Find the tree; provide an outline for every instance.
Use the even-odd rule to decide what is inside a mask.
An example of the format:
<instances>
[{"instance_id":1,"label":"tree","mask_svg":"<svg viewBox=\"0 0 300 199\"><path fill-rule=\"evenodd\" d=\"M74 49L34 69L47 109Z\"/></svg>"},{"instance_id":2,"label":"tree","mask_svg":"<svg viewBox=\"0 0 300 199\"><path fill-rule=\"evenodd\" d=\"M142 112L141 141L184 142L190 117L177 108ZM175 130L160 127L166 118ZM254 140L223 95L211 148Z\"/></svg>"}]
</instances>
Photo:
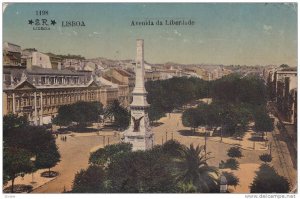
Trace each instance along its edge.
<instances>
[{"instance_id":1,"label":"tree","mask_svg":"<svg viewBox=\"0 0 300 199\"><path fill-rule=\"evenodd\" d=\"M73 182L72 191L74 193L105 193L107 192L106 181L106 176L104 171L102 167L95 165L91 165L85 170L81 169L80 171L75 174L75 178Z\"/></svg>"},{"instance_id":2,"label":"tree","mask_svg":"<svg viewBox=\"0 0 300 199\"><path fill-rule=\"evenodd\" d=\"M30 162L30 157L31 159L32 155L29 151L23 149L10 147L5 147L3 151L3 176L5 176L6 180L10 180L12 181L11 188L11 193L14 193L14 181L16 177L20 176L24 176L25 173L30 173L32 170L33 164L31 160Z\"/></svg>"},{"instance_id":3,"label":"tree","mask_svg":"<svg viewBox=\"0 0 300 199\"><path fill-rule=\"evenodd\" d=\"M99 119L100 114L103 112L103 105L99 102L85 102L82 101L78 102L74 103L76 104L71 105L73 110L72 121L76 122L78 123L80 127L84 127L88 124L87 123L93 122L97 122Z\"/></svg>"},{"instance_id":4,"label":"tree","mask_svg":"<svg viewBox=\"0 0 300 199\"><path fill-rule=\"evenodd\" d=\"M231 136L242 136L246 129L250 119L251 119L251 112L247 106L243 104L234 105L230 104L226 104L223 102L218 101L211 104L201 104L196 108L187 109L182 116L182 121L185 126L193 128L195 130L199 126L207 126L211 128L215 127L222 126L222 133L225 133Z\"/></svg>"},{"instance_id":5,"label":"tree","mask_svg":"<svg viewBox=\"0 0 300 199\"><path fill-rule=\"evenodd\" d=\"M3 168L5 181L10 180L14 181L15 177L28 173L32 172L36 167L30 159L30 158L37 155L35 163L39 163L43 159L48 161L53 160L52 156L59 154L57 147L55 143L55 139L52 134L43 127L37 126L29 126L27 119L21 116L9 115L4 117L3 125L4 127L3 131L4 151L4 163ZM43 155L44 158L40 158L42 153ZM48 145L51 148L47 148Z\"/></svg>"},{"instance_id":6,"label":"tree","mask_svg":"<svg viewBox=\"0 0 300 199\"><path fill-rule=\"evenodd\" d=\"M37 168L48 168L48 175L50 178L50 172L51 167L54 167L60 160L60 155L58 151L58 149L54 141L51 143L50 143L46 146L41 151L37 153L36 158L35 164Z\"/></svg>"},{"instance_id":7,"label":"tree","mask_svg":"<svg viewBox=\"0 0 300 199\"><path fill-rule=\"evenodd\" d=\"M254 115L255 129L257 131L273 131L274 127L272 119L270 117L265 109L257 109Z\"/></svg>"},{"instance_id":8,"label":"tree","mask_svg":"<svg viewBox=\"0 0 300 199\"><path fill-rule=\"evenodd\" d=\"M192 128L194 133L195 133L195 129L199 126L199 121L200 119L198 117L198 110L193 108L189 109L188 109L183 112L182 117L182 121L183 125L187 127L191 127Z\"/></svg>"},{"instance_id":9,"label":"tree","mask_svg":"<svg viewBox=\"0 0 300 199\"><path fill-rule=\"evenodd\" d=\"M86 102L80 101L70 105L64 105L60 107L59 106L58 115L53 119L53 123L60 126L65 125L63 126L68 125L72 122L76 122L80 128L81 128L85 127L88 123L93 122L97 122L99 119L100 114L103 112L103 105L99 102Z\"/></svg>"},{"instance_id":10,"label":"tree","mask_svg":"<svg viewBox=\"0 0 300 199\"><path fill-rule=\"evenodd\" d=\"M105 117L115 118L114 119L114 124L119 127L125 129L129 126L130 120L130 113L125 108L121 106L119 101L117 100L115 100L110 104L109 105L105 111Z\"/></svg>"},{"instance_id":11,"label":"tree","mask_svg":"<svg viewBox=\"0 0 300 199\"><path fill-rule=\"evenodd\" d=\"M262 79L256 76L251 76L242 77L237 74L231 74L220 79L216 80L212 83L211 93L212 97L216 100L224 101L227 103L234 104L245 103L255 105L264 105L266 102L266 87Z\"/></svg>"},{"instance_id":12,"label":"tree","mask_svg":"<svg viewBox=\"0 0 300 199\"><path fill-rule=\"evenodd\" d=\"M285 177L279 175L274 168L267 164L262 164L259 168L259 170L257 171L253 181L250 186L250 192L253 193L288 193L290 189L290 185L288 181Z\"/></svg>"},{"instance_id":13,"label":"tree","mask_svg":"<svg viewBox=\"0 0 300 199\"><path fill-rule=\"evenodd\" d=\"M204 147L198 145L196 148L191 144L189 148L187 147L183 150L181 158L178 163L178 168L177 181L187 184L193 184L196 189L196 191L201 193L206 192L214 192L218 190L218 171L215 167L209 166L208 167L207 160L204 155Z\"/></svg>"},{"instance_id":14,"label":"tree","mask_svg":"<svg viewBox=\"0 0 300 199\"><path fill-rule=\"evenodd\" d=\"M4 133L9 133L9 130L16 128L24 128L28 126L29 124L28 119L24 116L18 116L14 114L7 114L9 115L4 115L3 120L3 129ZM5 135L4 136L5 138Z\"/></svg>"},{"instance_id":15,"label":"tree","mask_svg":"<svg viewBox=\"0 0 300 199\"><path fill-rule=\"evenodd\" d=\"M160 108L153 105L152 107L151 105L148 112L149 118L151 122L159 120L159 119L165 115L165 113Z\"/></svg>"},{"instance_id":16,"label":"tree","mask_svg":"<svg viewBox=\"0 0 300 199\"><path fill-rule=\"evenodd\" d=\"M59 107L57 116L54 119L53 117L52 123L57 125L60 126L66 126L70 125L70 124L72 121L72 115L74 114L73 111L73 107L70 105L64 105Z\"/></svg>"},{"instance_id":17,"label":"tree","mask_svg":"<svg viewBox=\"0 0 300 199\"><path fill-rule=\"evenodd\" d=\"M232 147L228 150L227 154L229 157L234 158L241 158L242 157L242 153L239 147Z\"/></svg>"},{"instance_id":18,"label":"tree","mask_svg":"<svg viewBox=\"0 0 300 199\"><path fill-rule=\"evenodd\" d=\"M131 152L132 148L132 144L128 143L117 143L119 144L108 145L103 148L101 148L96 151L91 153L89 159L89 164L93 164L104 167L113 159L117 157L117 156L124 155L124 153L126 153Z\"/></svg>"},{"instance_id":19,"label":"tree","mask_svg":"<svg viewBox=\"0 0 300 199\"><path fill-rule=\"evenodd\" d=\"M150 104L150 111L149 113L151 121L156 120L165 115L165 113L169 113L174 109L182 106L190 101L205 97L208 97L208 93L210 82L198 78L192 77L189 78L185 77L176 77L165 80L151 81L147 81L145 85L146 89L148 92L147 99ZM158 110L160 112L154 112Z\"/></svg>"},{"instance_id":20,"label":"tree","mask_svg":"<svg viewBox=\"0 0 300 199\"><path fill-rule=\"evenodd\" d=\"M286 64L282 64L278 67L283 68L288 68L290 67Z\"/></svg>"},{"instance_id":21,"label":"tree","mask_svg":"<svg viewBox=\"0 0 300 199\"><path fill-rule=\"evenodd\" d=\"M239 185L239 178L232 173L234 172L229 172L223 171L222 174L223 175L225 176L227 181L227 185L237 187L235 186Z\"/></svg>"},{"instance_id":22,"label":"tree","mask_svg":"<svg viewBox=\"0 0 300 199\"><path fill-rule=\"evenodd\" d=\"M108 180L110 183L110 187L109 192L120 193L168 193L176 191L176 183L169 167L170 158L162 153L157 147L153 150L143 151L135 151L130 153L126 153L123 155L113 159L109 165L107 172Z\"/></svg>"},{"instance_id":23,"label":"tree","mask_svg":"<svg viewBox=\"0 0 300 199\"><path fill-rule=\"evenodd\" d=\"M265 163L273 161L272 160L272 156L269 154L263 154L259 156L260 160L264 162Z\"/></svg>"},{"instance_id":24,"label":"tree","mask_svg":"<svg viewBox=\"0 0 300 199\"><path fill-rule=\"evenodd\" d=\"M184 146L177 141L175 140L168 140L168 141L164 143L164 144L160 146L162 151L162 153L166 155L174 158L178 158L181 157L182 151L185 150L185 146Z\"/></svg>"}]
</instances>

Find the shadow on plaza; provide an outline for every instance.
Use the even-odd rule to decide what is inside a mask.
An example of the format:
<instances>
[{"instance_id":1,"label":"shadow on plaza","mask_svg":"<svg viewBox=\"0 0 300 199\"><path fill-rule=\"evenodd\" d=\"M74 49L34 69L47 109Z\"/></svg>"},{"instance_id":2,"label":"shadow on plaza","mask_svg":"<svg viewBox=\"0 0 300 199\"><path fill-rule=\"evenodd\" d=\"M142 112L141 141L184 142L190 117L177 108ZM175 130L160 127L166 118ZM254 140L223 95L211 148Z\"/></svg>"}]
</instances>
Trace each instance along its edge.
<instances>
[{"instance_id":1,"label":"shadow on plaza","mask_svg":"<svg viewBox=\"0 0 300 199\"><path fill-rule=\"evenodd\" d=\"M162 125L163 124L165 123L159 122L152 122L151 125L153 127L157 127Z\"/></svg>"},{"instance_id":2,"label":"shadow on plaza","mask_svg":"<svg viewBox=\"0 0 300 199\"><path fill-rule=\"evenodd\" d=\"M66 128L61 128L57 130L62 134L68 134L72 132L81 133L88 133L100 131L98 129L90 127L81 127L75 126L71 126Z\"/></svg>"},{"instance_id":3,"label":"shadow on plaza","mask_svg":"<svg viewBox=\"0 0 300 199\"><path fill-rule=\"evenodd\" d=\"M179 131L180 135L185 136L192 136L205 137L205 133L201 132L196 132L198 131L193 132L193 130L179 130L178 133Z\"/></svg>"}]
</instances>

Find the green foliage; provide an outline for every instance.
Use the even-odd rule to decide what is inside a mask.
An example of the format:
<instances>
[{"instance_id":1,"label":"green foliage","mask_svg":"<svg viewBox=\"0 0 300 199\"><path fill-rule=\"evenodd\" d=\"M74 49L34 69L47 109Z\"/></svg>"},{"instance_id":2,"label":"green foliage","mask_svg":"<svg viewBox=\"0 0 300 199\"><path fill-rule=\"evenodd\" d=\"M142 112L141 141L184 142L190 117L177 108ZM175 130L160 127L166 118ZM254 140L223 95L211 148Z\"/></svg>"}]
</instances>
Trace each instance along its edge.
<instances>
[{"instance_id":1,"label":"green foliage","mask_svg":"<svg viewBox=\"0 0 300 199\"><path fill-rule=\"evenodd\" d=\"M5 147L3 151L3 174L5 181L12 180L11 191L13 194L14 190L14 179L19 176L23 176L25 173L29 173L32 171L33 165L32 161L29 160L32 156L32 155L29 151L24 149L12 147Z\"/></svg>"},{"instance_id":2,"label":"green foliage","mask_svg":"<svg viewBox=\"0 0 300 199\"><path fill-rule=\"evenodd\" d=\"M169 140L162 145L161 146L162 153L168 156L176 158L176 157L180 157L182 155L182 151L186 149L185 148L182 144L175 140Z\"/></svg>"},{"instance_id":3,"label":"green foliage","mask_svg":"<svg viewBox=\"0 0 300 199\"><path fill-rule=\"evenodd\" d=\"M153 105L153 106L151 105L148 111L149 120L152 122L152 121L156 121L160 119L160 118L165 116L165 113L160 108Z\"/></svg>"},{"instance_id":4,"label":"green foliage","mask_svg":"<svg viewBox=\"0 0 300 199\"><path fill-rule=\"evenodd\" d=\"M76 59L83 60L86 58L80 55L73 55L69 54L67 55L54 55L62 59Z\"/></svg>"},{"instance_id":5,"label":"green foliage","mask_svg":"<svg viewBox=\"0 0 300 199\"><path fill-rule=\"evenodd\" d=\"M75 174L75 178L73 182L72 191L74 193L105 193L107 189L106 186L105 182L106 178L104 170L99 166L95 165L91 165L85 170L81 170Z\"/></svg>"},{"instance_id":6,"label":"green foliage","mask_svg":"<svg viewBox=\"0 0 300 199\"><path fill-rule=\"evenodd\" d=\"M37 155L35 163L41 160L39 154L43 153L47 160L54 155L59 152L55 143L55 138L51 134L51 132L47 131L44 127L36 126L32 126L28 125L27 120L23 117L19 117L14 115L4 116L4 124L3 122L4 129L3 133L4 149L4 166L3 168L4 172L3 176L5 181L12 180L16 177L22 174L34 171L37 167L37 165L34 165L30 158ZM52 150L47 150L50 145Z\"/></svg>"},{"instance_id":7,"label":"green foliage","mask_svg":"<svg viewBox=\"0 0 300 199\"><path fill-rule=\"evenodd\" d=\"M137 151L125 154L112 161L111 162L108 167L108 173L109 181L111 186L109 192L120 193L162 193L160 192L168 193L176 191L176 183L172 175L170 167L165 166L169 164L170 159L158 150L150 150L146 151Z\"/></svg>"},{"instance_id":8,"label":"green foliage","mask_svg":"<svg viewBox=\"0 0 300 199\"><path fill-rule=\"evenodd\" d=\"M253 193L288 193L290 189L290 185L288 181L285 177L279 175L274 168L267 164L262 164L257 172L251 185L250 186L250 192Z\"/></svg>"},{"instance_id":9,"label":"green foliage","mask_svg":"<svg viewBox=\"0 0 300 199\"><path fill-rule=\"evenodd\" d=\"M274 127L272 119L270 117L265 109L257 109L255 112L254 116L255 128L256 131L273 131Z\"/></svg>"},{"instance_id":10,"label":"green foliage","mask_svg":"<svg viewBox=\"0 0 300 199\"><path fill-rule=\"evenodd\" d=\"M114 124L119 127L125 129L129 126L130 120L130 114L127 110L127 109L121 106L119 101L117 100L115 100L110 104L109 105L105 111L105 117L113 117L114 119Z\"/></svg>"},{"instance_id":11,"label":"green foliage","mask_svg":"<svg viewBox=\"0 0 300 199\"><path fill-rule=\"evenodd\" d=\"M262 79L255 76L247 76L243 78L236 74L232 74L211 82L202 80L198 78L177 77L166 80L150 81L146 82L146 88L148 92L147 99L151 106L149 112L151 122L152 121L156 120L165 115L165 113L170 112L174 109L180 107L189 102L200 98L213 97L214 101L222 101L226 104L247 104L247 106L256 106L265 105L267 96L266 87Z\"/></svg>"},{"instance_id":12,"label":"green foliage","mask_svg":"<svg viewBox=\"0 0 300 199\"><path fill-rule=\"evenodd\" d=\"M197 193L197 189L193 183L189 182L190 183L179 182L178 185L178 192L183 193Z\"/></svg>"},{"instance_id":13,"label":"green foliage","mask_svg":"<svg viewBox=\"0 0 300 199\"><path fill-rule=\"evenodd\" d=\"M111 160L119 156L124 155L124 153L126 153L131 152L132 148L132 144L128 143L120 143L118 144L108 145L103 148L101 148L96 151L91 153L89 159L89 164L93 164L98 165L103 167L107 165L110 161Z\"/></svg>"},{"instance_id":14,"label":"green foliage","mask_svg":"<svg viewBox=\"0 0 300 199\"><path fill-rule=\"evenodd\" d=\"M55 166L60 160L60 153L59 155L58 149L54 141L50 143L48 143L41 151L37 153L36 158L35 164L37 168L48 168L49 170L49 177L50 175L50 168Z\"/></svg>"},{"instance_id":15,"label":"green foliage","mask_svg":"<svg viewBox=\"0 0 300 199\"><path fill-rule=\"evenodd\" d=\"M242 153L239 147L232 147L228 150L227 154L229 157L234 158L241 158L242 157Z\"/></svg>"},{"instance_id":16,"label":"green foliage","mask_svg":"<svg viewBox=\"0 0 300 199\"><path fill-rule=\"evenodd\" d=\"M196 188L196 192L205 193L210 192L214 192L218 190L218 172L217 168L207 165L207 160L204 155L204 146L197 146L196 148L191 144L189 148L185 147L186 148L182 151L182 155L178 162L178 168L177 181L187 184L192 184Z\"/></svg>"},{"instance_id":17,"label":"green foliage","mask_svg":"<svg viewBox=\"0 0 300 199\"><path fill-rule=\"evenodd\" d=\"M222 130L223 134L238 136L242 136L246 129L250 119L251 119L251 113L250 109L247 105L243 104L236 105L228 104L218 101L207 105L209 104L201 104L196 108L187 109L187 110L183 112L182 121L184 126L190 127L195 129L199 126L204 126L215 127L222 126Z\"/></svg>"},{"instance_id":18,"label":"green foliage","mask_svg":"<svg viewBox=\"0 0 300 199\"><path fill-rule=\"evenodd\" d=\"M131 193L163 193L186 192L215 192L219 190L217 181L218 177L216 169L207 165L203 153L203 147L192 147L188 148L176 141L171 140L162 145L156 145L153 149L144 151L131 151L131 145L123 143L112 146L108 146L91 154L90 160L90 164L96 167L92 174L88 174L86 170L82 170L77 174L73 184L73 192L77 192L84 193L88 192ZM94 180L98 173L102 175L96 178L97 183L89 182ZM195 173L198 175L199 179L191 176ZM192 178L190 181L188 176ZM198 171L191 171L195 169Z\"/></svg>"},{"instance_id":19,"label":"green foliage","mask_svg":"<svg viewBox=\"0 0 300 199\"><path fill-rule=\"evenodd\" d=\"M7 133L9 132L9 130L17 128L23 128L28 126L29 124L28 119L24 116L18 116L14 114L8 114L3 117L3 129L4 133ZM5 134L4 135L5 138Z\"/></svg>"},{"instance_id":20,"label":"green foliage","mask_svg":"<svg viewBox=\"0 0 300 199\"><path fill-rule=\"evenodd\" d=\"M238 170L239 168L239 163L236 159L232 158L228 159L227 159L225 163L224 168L229 168L233 170Z\"/></svg>"},{"instance_id":21,"label":"green foliage","mask_svg":"<svg viewBox=\"0 0 300 199\"><path fill-rule=\"evenodd\" d=\"M5 132L5 136L3 138L4 142L8 145L7 146L26 149L27 150L34 154L36 154L41 151L43 151L44 147L50 143L54 142L55 144L55 139L52 135L51 132L47 131L44 127L36 126L26 126L28 127L20 128L15 128Z\"/></svg>"},{"instance_id":22,"label":"green foliage","mask_svg":"<svg viewBox=\"0 0 300 199\"><path fill-rule=\"evenodd\" d=\"M182 77L175 77L170 79L165 80L151 81L146 82L145 86L147 91L148 91L147 100L150 104L149 117L151 121L157 120L161 117L166 113L171 112L174 108L178 108L191 101L197 99L207 97L208 95L209 82L202 80L198 78L190 77L192 78Z\"/></svg>"},{"instance_id":23,"label":"green foliage","mask_svg":"<svg viewBox=\"0 0 300 199\"><path fill-rule=\"evenodd\" d=\"M262 105L266 103L266 88L264 84L263 80L258 77L254 76L247 76L243 78L236 74L232 74L224 77L220 79L214 81L212 86L211 93L212 97L216 100L220 100L229 103L245 103L254 105L259 106L257 105Z\"/></svg>"},{"instance_id":24,"label":"green foliage","mask_svg":"<svg viewBox=\"0 0 300 199\"><path fill-rule=\"evenodd\" d=\"M60 126L66 126L70 125L73 119L72 119L74 112L73 114L73 109L71 105L64 105L59 107L57 116L54 119L53 117L52 123L57 125Z\"/></svg>"},{"instance_id":25,"label":"green foliage","mask_svg":"<svg viewBox=\"0 0 300 199\"><path fill-rule=\"evenodd\" d=\"M223 175L225 176L227 181L227 185L237 187L235 186L239 185L239 178L232 173L234 172L229 172L223 171L222 174Z\"/></svg>"},{"instance_id":26,"label":"green foliage","mask_svg":"<svg viewBox=\"0 0 300 199\"><path fill-rule=\"evenodd\" d=\"M195 131L195 127L196 129L199 125L199 120L200 116L199 118L200 113L197 109L191 108L192 109L188 109L183 112L182 117L182 124L187 127L190 127L194 129L194 133Z\"/></svg>"},{"instance_id":27,"label":"green foliage","mask_svg":"<svg viewBox=\"0 0 300 199\"><path fill-rule=\"evenodd\" d=\"M101 103L99 102L86 102L80 101L70 105L64 105L60 107L58 111L58 115L54 118L52 122L57 125L63 126L67 126L68 125L72 122L76 122L80 127L85 127L88 123L93 122L97 122L99 119L99 115L103 112L103 108Z\"/></svg>"},{"instance_id":28,"label":"green foliage","mask_svg":"<svg viewBox=\"0 0 300 199\"><path fill-rule=\"evenodd\" d=\"M269 154L263 154L259 156L260 160L264 162L265 163L273 161L272 160L272 156Z\"/></svg>"},{"instance_id":29,"label":"green foliage","mask_svg":"<svg viewBox=\"0 0 300 199\"><path fill-rule=\"evenodd\" d=\"M290 67L286 64L282 64L281 63L280 68L288 68Z\"/></svg>"}]
</instances>

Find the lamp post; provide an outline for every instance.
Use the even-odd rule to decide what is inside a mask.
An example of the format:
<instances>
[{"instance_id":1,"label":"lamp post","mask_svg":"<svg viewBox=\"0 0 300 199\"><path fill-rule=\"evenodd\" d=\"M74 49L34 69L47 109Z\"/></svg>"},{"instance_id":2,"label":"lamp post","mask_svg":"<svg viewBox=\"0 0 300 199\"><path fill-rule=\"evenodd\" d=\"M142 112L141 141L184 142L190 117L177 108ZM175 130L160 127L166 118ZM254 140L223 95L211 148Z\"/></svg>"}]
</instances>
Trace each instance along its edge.
<instances>
[{"instance_id":1,"label":"lamp post","mask_svg":"<svg viewBox=\"0 0 300 199\"><path fill-rule=\"evenodd\" d=\"M34 171L32 171L32 180L31 184L37 183L34 181ZM29 159L34 163L36 160L36 156L34 156Z\"/></svg>"},{"instance_id":2,"label":"lamp post","mask_svg":"<svg viewBox=\"0 0 300 199\"><path fill-rule=\"evenodd\" d=\"M207 150L207 131L205 131L205 144L204 148L205 152L205 162L206 160L207 156L206 158Z\"/></svg>"},{"instance_id":3,"label":"lamp post","mask_svg":"<svg viewBox=\"0 0 300 199\"><path fill-rule=\"evenodd\" d=\"M153 138L152 140L152 149L153 147Z\"/></svg>"},{"instance_id":4,"label":"lamp post","mask_svg":"<svg viewBox=\"0 0 300 199\"><path fill-rule=\"evenodd\" d=\"M227 180L225 176L223 175L221 175L220 180L220 193L226 193L228 189Z\"/></svg>"},{"instance_id":5,"label":"lamp post","mask_svg":"<svg viewBox=\"0 0 300 199\"><path fill-rule=\"evenodd\" d=\"M166 130L166 143L168 139L167 140L167 136L168 132Z\"/></svg>"}]
</instances>

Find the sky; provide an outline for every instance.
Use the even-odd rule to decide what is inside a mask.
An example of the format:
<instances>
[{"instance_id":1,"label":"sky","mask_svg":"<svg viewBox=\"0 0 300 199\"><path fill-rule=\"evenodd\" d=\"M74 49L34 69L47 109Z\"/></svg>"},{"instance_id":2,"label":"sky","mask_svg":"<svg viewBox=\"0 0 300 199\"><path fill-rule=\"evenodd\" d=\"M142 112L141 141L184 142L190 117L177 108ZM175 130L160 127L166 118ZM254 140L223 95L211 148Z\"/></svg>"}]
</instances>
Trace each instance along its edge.
<instances>
[{"instance_id":1,"label":"sky","mask_svg":"<svg viewBox=\"0 0 300 199\"><path fill-rule=\"evenodd\" d=\"M3 41L7 41L21 46L22 49L29 48L35 48L42 52L51 52L57 54L72 54L81 55L87 58L103 57L113 59L134 59L136 55L136 39L144 39L145 51L145 60L151 63L158 63L173 62L185 64L263 65L273 64L278 65L285 63L291 66L297 66L297 4L261 3L137 3L88 3L84 4L66 3L15 3L7 6L3 14ZM172 20L193 20L195 25L176 26L172 25L148 26L131 26L132 21L140 21L151 20L155 22L159 21ZM30 25L28 20L33 20L37 19L55 20L56 24L48 26L51 30L33 30L36 24ZM86 26L63 27L64 21L83 21ZM47 10L49 15L41 16L35 14L40 10Z\"/></svg>"}]
</instances>

